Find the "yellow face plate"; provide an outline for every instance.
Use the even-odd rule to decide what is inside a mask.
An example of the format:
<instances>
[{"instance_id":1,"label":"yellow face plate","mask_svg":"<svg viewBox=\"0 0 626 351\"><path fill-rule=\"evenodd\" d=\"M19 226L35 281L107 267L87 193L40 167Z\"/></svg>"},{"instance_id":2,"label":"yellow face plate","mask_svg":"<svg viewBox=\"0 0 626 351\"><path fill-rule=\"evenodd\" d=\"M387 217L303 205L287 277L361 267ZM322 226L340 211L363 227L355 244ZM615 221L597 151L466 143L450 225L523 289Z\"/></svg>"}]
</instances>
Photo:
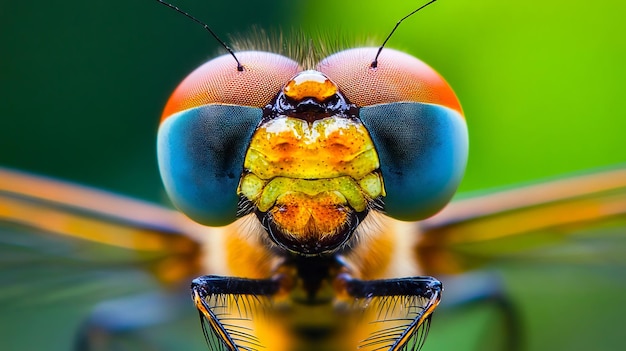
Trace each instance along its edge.
<instances>
[{"instance_id":1,"label":"yellow face plate","mask_svg":"<svg viewBox=\"0 0 626 351\"><path fill-rule=\"evenodd\" d=\"M371 139L366 129L360 122L343 118L329 117L310 123L302 119L287 117L273 119L259 127L252 138L244 163L244 168L262 179L267 180L276 177L285 177L307 179L331 178L346 175L358 180L379 168L378 157Z\"/></svg>"},{"instance_id":2,"label":"yellow face plate","mask_svg":"<svg viewBox=\"0 0 626 351\"><path fill-rule=\"evenodd\" d=\"M349 211L365 212L369 201L385 194L381 176L376 171L379 167L379 160L371 139L365 128L359 121L343 118L329 117L310 123L299 118L282 117L270 121L257 129L251 141L244 163L247 173L240 182L239 192L255 203L261 212L270 212L276 225L296 241L300 239L310 242L335 234L347 224Z\"/></svg>"}]
</instances>

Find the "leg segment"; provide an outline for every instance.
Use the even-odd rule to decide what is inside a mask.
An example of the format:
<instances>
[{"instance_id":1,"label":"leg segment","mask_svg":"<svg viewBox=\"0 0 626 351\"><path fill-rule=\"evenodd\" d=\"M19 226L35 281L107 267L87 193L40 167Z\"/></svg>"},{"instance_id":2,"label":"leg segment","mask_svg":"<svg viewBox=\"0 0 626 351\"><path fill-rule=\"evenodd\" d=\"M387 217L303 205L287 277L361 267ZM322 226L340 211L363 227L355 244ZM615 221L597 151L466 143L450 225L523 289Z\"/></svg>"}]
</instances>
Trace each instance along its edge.
<instances>
[{"instance_id":1,"label":"leg segment","mask_svg":"<svg viewBox=\"0 0 626 351\"><path fill-rule=\"evenodd\" d=\"M397 351L402 350L419 350L423 344L429 328L431 317L441 298L442 286L439 281L431 277L416 277L382 280L367 281L352 279L344 276L346 292L360 303L365 312L364 315L367 320L364 325L376 325L374 331L365 339L361 342L360 349Z\"/></svg>"},{"instance_id":2,"label":"leg segment","mask_svg":"<svg viewBox=\"0 0 626 351\"><path fill-rule=\"evenodd\" d=\"M255 335L255 329L254 316L263 312L258 310L262 307L264 298L276 294L279 288L278 280L261 280L215 276L203 276L193 280L191 287L193 301L199 312L203 330L208 345L211 350L235 351L240 350L255 350L262 347Z\"/></svg>"}]
</instances>

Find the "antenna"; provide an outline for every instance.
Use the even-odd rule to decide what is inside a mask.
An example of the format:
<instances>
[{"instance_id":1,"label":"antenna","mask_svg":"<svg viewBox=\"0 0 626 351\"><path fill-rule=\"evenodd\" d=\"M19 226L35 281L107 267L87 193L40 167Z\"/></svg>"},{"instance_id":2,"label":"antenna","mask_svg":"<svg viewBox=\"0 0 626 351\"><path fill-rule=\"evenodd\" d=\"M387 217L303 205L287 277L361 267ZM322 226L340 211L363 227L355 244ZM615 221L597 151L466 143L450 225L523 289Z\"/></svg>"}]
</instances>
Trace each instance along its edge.
<instances>
[{"instance_id":1,"label":"antenna","mask_svg":"<svg viewBox=\"0 0 626 351\"><path fill-rule=\"evenodd\" d=\"M204 27L220 44L221 46L225 48L228 52L235 60L237 64L237 70L241 72L244 68L239 61L236 56L232 49L222 40L218 37L216 33L206 24L195 17L186 12L182 10L176 6L161 0L155 0L160 3L178 12L185 16Z\"/></svg>"},{"instance_id":2,"label":"antenna","mask_svg":"<svg viewBox=\"0 0 626 351\"><path fill-rule=\"evenodd\" d=\"M376 68L378 64L378 58L380 54L387 42L402 22L409 17L436 1L437 0L432 0L427 3L421 6L404 17L397 22L392 30L379 48L375 57L370 66L372 68Z\"/></svg>"}]
</instances>

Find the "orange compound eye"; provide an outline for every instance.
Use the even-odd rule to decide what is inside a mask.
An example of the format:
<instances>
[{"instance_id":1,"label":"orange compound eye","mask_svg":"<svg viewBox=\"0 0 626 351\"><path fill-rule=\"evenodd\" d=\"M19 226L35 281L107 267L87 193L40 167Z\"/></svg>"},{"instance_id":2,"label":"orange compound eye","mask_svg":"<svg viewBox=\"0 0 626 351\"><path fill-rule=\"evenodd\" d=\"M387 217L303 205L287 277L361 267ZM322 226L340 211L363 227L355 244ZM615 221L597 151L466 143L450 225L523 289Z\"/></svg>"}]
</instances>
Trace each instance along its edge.
<instances>
[{"instance_id":1,"label":"orange compound eye","mask_svg":"<svg viewBox=\"0 0 626 351\"><path fill-rule=\"evenodd\" d=\"M462 110L459 102L449 85L440 75L425 63L414 57L402 52L386 48L380 54L376 69L370 66L379 48L357 48L339 52L324 59L318 64L317 69L334 81L350 102L362 107L376 104L398 102L402 101L428 103L444 106L457 111L462 114Z\"/></svg>"},{"instance_id":2,"label":"orange compound eye","mask_svg":"<svg viewBox=\"0 0 626 351\"><path fill-rule=\"evenodd\" d=\"M297 62L280 55L266 52L251 51L237 53L238 58L244 67L244 71L238 71L232 56L228 55L221 56L207 62L194 71L180 83L168 101L162 115L162 120L176 113L187 109L209 104L227 104L255 107L263 107L268 104L285 83L301 70Z\"/></svg>"}]
</instances>

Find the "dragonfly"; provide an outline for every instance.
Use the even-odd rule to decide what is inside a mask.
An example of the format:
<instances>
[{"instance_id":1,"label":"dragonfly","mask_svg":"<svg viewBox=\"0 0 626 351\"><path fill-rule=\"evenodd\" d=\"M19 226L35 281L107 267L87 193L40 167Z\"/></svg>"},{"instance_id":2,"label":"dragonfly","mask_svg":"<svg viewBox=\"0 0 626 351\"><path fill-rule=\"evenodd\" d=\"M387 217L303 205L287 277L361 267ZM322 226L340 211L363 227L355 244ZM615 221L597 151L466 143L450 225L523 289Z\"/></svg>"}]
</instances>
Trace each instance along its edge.
<instances>
[{"instance_id":1,"label":"dragonfly","mask_svg":"<svg viewBox=\"0 0 626 351\"><path fill-rule=\"evenodd\" d=\"M95 256L114 266L116 262L101 246L120 247L124 252L122 262L132 262L154 276L164 286L175 286L187 278L213 270L224 261L214 249L208 256L205 248L220 247L206 242L206 237L221 230L199 227L176 213L126 199L111 197L93 191L5 171L2 179L11 179L5 191L7 207L6 222L17 224L18 230L33 229L49 234L60 234L65 240L69 237L99 244L96 255L82 254L79 260L84 262ZM503 193L480 199L480 206L475 202L461 202L450 207L439 215L418 225L413 223L407 233L414 233L421 239L412 246L424 272L431 275L456 274L481 265L473 266L462 260L463 253L449 252L450 247L476 242L492 241L546 228L560 227L578 223L589 223L615 217L621 213L619 209L620 190L623 186L617 180L623 179L623 173L613 172L585 179L577 179L563 192L553 191L560 186L552 184L515 193ZM534 215L521 216L514 230L480 230L480 221L500 216L508 217L511 213L523 214L526 210L541 208L550 218L534 224L531 219L543 217ZM129 305L127 300L94 312L94 320L104 327L102 314L117 315L106 311L119 311L118 317L123 317L124 307L137 311L139 305ZM595 213L579 202L583 198L610 206L617 206L618 211ZM27 246L34 242L38 249L59 247L43 244L46 239L23 242L15 238L6 242L15 246ZM166 295L153 297L150 307L176 305ZM557 221L557 214L581 209L586 215L574 216L570 219ZM45 187L53 193L61 191L61 197L45 197ZM220 305L211 305L203 312L205 320L212 321L206 314ZM611 202L606 195L616 193L617 202ZM316 254L315 247L307 246L307 254ZM528 194L535 194L532 201L522 201ZM602 189L591 185L600 183L610 185ZM146 320L140 320L130 327L140 327ZM460 305L471 301L460 295ZM568 203L574 207L559 208L561 203ZM152 213L147 221L140 213ZM478 223L479 230L473 232L472 225ZM136 316L136 312L127 316L130 321ZM506 205L511 198L516 199L511 206ZM144 317L153 322L160 318ZM452 287L460 281L452 279ZM29 222L26 217L38 218ZM114 323L112 330L121 327ZM282 243L290 249L290 243ZM25 186L18 185L24 180ZM530 228L518 224L528 224ZM584 189L577 192L571 189ZM546 197L537 195L552 194ZM473 281L479 280L475 275ZM86 202L80 199L91 199Z\"/></svg>"}]
</instances>

